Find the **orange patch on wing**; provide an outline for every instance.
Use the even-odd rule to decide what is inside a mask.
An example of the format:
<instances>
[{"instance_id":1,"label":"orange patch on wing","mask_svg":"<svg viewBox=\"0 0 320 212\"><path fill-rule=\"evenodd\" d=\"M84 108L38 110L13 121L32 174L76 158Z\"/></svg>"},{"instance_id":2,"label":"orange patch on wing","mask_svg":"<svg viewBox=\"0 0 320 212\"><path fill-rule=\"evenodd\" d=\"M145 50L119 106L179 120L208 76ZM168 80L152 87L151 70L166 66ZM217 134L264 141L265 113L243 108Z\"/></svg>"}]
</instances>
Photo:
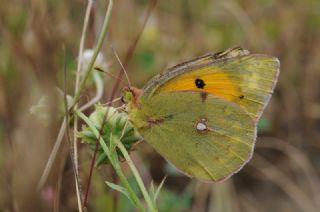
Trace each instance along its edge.
<instances>
[{"instance_id":1,"label":"orange patch on wing","mask_svg":"<svg viewBox=\"0 0 320 212\"><path fill-rule=\"evenodd\" d=\"M191 71L178 75L162 85L160 87L158 91L161 92L184 91L196 91L209 93L223 98L232 101L241 98L242 95L239 87L222 69L210 68L206 67L201 69Z\"/></svg>"}]
</instances>

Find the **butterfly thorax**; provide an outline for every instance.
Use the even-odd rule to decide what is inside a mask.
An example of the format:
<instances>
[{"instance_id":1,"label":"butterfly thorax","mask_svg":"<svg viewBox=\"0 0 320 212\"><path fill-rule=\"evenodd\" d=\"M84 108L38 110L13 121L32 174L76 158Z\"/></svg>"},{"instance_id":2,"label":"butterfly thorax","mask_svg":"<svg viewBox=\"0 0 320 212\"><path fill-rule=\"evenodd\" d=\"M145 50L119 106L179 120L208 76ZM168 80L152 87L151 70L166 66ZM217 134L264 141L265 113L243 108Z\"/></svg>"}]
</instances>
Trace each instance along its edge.
<instances>
[{"instance_id":1,"label":"butterfly thorax","mask_svg":"<svg viewBox=\"0 0 320 212\"><path fill-rule=\"evenodd\" d=\"M144 120L147 118L142 114L144 114L142 110L141 112L141 105L139 102L140 99L139 98L141 94L141 90L135 87L125 87L123 90L123 94L122 99L123 101L126 105L126 111L128 112L128 116L131 123L133 123L136 128L138 129L147 127L147 123Z\"/></svg>"},{"instance_id":2,"label":"butterfly thorax","mask_svg":"<svg viewBox=\"0 0 320 212\"><path fill-rule=\"evenodd\" d=\"M169 117L167 116L160 116L153 113L153 109L149 107L148 103L150 99L146 98L146 97L141 91L141 90L134 87L129 87L131 88L126 88L124 89L123 100L125 102L126 106L126 110L128 114L129 120L135 127L136 129L145 130L161 124Z\"/></svg>"}]
</instances>

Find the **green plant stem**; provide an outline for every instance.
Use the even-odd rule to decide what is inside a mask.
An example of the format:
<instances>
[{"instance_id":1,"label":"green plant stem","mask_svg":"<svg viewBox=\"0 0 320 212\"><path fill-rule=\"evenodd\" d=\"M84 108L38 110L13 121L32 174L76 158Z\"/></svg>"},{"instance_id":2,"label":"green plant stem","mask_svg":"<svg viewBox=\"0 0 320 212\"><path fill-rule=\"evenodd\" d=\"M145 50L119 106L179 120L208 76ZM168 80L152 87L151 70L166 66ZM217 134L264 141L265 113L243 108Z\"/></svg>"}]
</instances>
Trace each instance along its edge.
<instances>
[{"instance_id":1,"label":"green plant stem","mask_svg":"<svg viewBox=\"0 0 320 212\"><path fill-rule=\"evenodd\" d=\"M90 107L96 103L102 98L104 89L104 83L100 74L96 72L92 72L93 79L95 83L96 87L96 94L94 98L93 98L85 104L80 107L79 108L80 112L81 111L85 110Z\"/></svg>"},{"instance_id":2,"label":"green plant stem","mask_svg":"<svg viewBox=\"0 0 320 212\"><path fill-rule=\"evenodd\" d=\"M58 135L53 148L51 152L48 160L44 170L40 179L37 187L38 189L42 188L46 181L50 172L50 170L54 162L55 158L63 140L63 136L66 131L66 125L67 127L66 121L66 117L64 117L63 121L60 128ZM93 72L93 76L96 86L96 96L87 103L79 108L78 110L80 111L84 111L85 110L94 104L98 102L98 101L101 97L103 93L103 82L100 76L99 77L99 73ZM69 125L72 120L76 118L77 117L71 116L70 115Z\"/></svg>"},{"instance_id":3,"label":"green plant stem","mask_svg":"<svg viewBox=\"0 0 320 212\"><path fill-rule=\"evenodd\" d=\"M50 171L55 159L62 142L64 134L66 131L67 126L66 117L64 117L57 137L53 148L50 154L49 158L47 162L44 170L40 178L37 188L39 190L43 187L49 175Z\"/></svg>"},{"instance_id":4,"label":"green plant stem","mask_svg":"<svg viewBox=\"0 0 320 212\"><path fill-rule=\"evenodd\" d=\"M74 91L76 94L79 88L80 79L81 75L83 51L85 42L86 34L90 17L90 15L93 3L93 0L88 0L88 1L85 14L84 22L82 30L79 48L78 55L78 59L76 77L75 87L75 91ZM76 173L75 179L77 178L76 176L79 176L78 157L78 141L77 137L78 129L78 123L77 116L74 117L73 134L73 148L70 148L70 151L73 151L73 159L75 166L75 171ZM79 212L82 212L82 198L81 193L82 195L81 189L81 185L76 180L76 192L78 203L78 208ZM77 102L73 108L77 109Z\"/></svg>"},{"instance_id":5,"label":"green plant stem","mask_svg":"<svg viewBox=\"0 0 320 212\"><path fill-rule=\"evenodd\" d=\"M130 157L126 149L122 143L118 139L117 145L127 162L131 170L134 175L139 187L149 208L149 210L153 212L157 211L155 206L152 201L142 180L138 171Z\"/></svg>"},{"instance_id":6,"label":"green plant stem","mask_svg":"<svg viewBox=\"0 0 320 212\"><path fill-rule=\"evenodd\" d=\"M78 101L80 97L80 95L83 89L91 71L92 70L97 57L102 47L104 40L105 39L108 27L113 5L113 0L109 0L109 4L106 13L102 28L96 47L95 47L93 55L88 67L84 73L84 75L80 83L79 88L74 96L73 101L71 108L75 107L74 106Z\"/></svg>"},{"instance_id":7,"label":"green plant stem","mask_svg":"<svg viewBox=\"0 0 320 212\"><path fill-rule=\"evenodd\" d=\"M113 158L110 151L102 137L100 136L99 142L101 146L106 154L119 178L123 185L127 190L131 198L139 209L140 211L144 211L143 205L142 204L130 185L121 168L118 161ZM89 118L79 111L74 111L76 115L84 121L90 128L97 138L99 138L99 132Z\"/></svg>"},{"instance_id":8,"label":"green plant stem","mask_svg":"<svg viewBox=\"0 0 320 212\"><path fill-rule=\"evenodd\" d=\"M98 42L95 49L94 48L94 53L92 58L86 71L85 72L84 76L81 81L80 84L79 88L75 94L71 105L70 108L74 108L74 107L77 103L80 97L82 90L83 90L88 77L92 69L97 56L100 51L102 47L103 42L106 36L106 34L108 27L112 9L113 5L113 0L110 0L103 24L102 30L99 37ZM42 175L38 184L38 189L42 188L48 176L55 158L57 154L58 150L61 145L63 136L66 130L67 125L66 123L65 116L62 124L53 149L50 155L44 171Z\"/></svg>"}]
</instances>

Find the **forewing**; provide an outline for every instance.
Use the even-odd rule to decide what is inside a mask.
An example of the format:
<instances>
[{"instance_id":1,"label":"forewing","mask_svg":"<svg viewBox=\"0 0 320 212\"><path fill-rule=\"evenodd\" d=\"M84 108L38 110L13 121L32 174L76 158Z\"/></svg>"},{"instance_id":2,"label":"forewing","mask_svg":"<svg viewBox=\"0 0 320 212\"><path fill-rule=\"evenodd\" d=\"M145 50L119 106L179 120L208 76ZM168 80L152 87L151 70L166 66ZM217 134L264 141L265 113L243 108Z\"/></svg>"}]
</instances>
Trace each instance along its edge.
<instances>
[{"instance_id":1,"label":"forewing","mask_svg":"<svg viewBox=\"0 0 320 212\"><path fill-rule=\"evenodd\" d=\"M278 59L267 55L249 54L248 51L236 49L217 54L223 58L215 58L214 55L210 55L188 62L176 67L152 80L146 87L143 95L147 98L162 92L185 91L194 91L210 93L240 105L245 110L246 110L255 122L259 119L272 94L278 77L280 64Z\"/></svg>"},{"instance_id":2,"label":"forewing","mask_svg":"<svg viewBox=\"0 0 320 212\"><path fill-rule=\"evenodd\" d=\"M268 103L275 87L279 73L280 63L278 59L276 58L264 55L248 55L240 58L231 60L225 63L217 63L216 67L224 69L230 78L235 84L239 86L241 95L233 100L235 102L245 109L256 122L259 119L265 107Z\"/></svg>"},{"instance_id":3,"label":"forewing","mask_svg":"<svg viewBox=\"0 0 320 212\"><path fill-rule=\"evenodd\" d=\"M250 159L253 149L256 134L255 125L251 118L241 107L222 98L211 95L202 94L198 92L164 92L147 99L140 99L140 109L130 114L129 115L131 120L145 140L149 143L162 155L179 169L189 175L194 176L203 180L218 181L231 175L237 171ZM207 129L201 131L197 130L198 123L204 121L205 125Z\"/></svg>"}]
</instances>

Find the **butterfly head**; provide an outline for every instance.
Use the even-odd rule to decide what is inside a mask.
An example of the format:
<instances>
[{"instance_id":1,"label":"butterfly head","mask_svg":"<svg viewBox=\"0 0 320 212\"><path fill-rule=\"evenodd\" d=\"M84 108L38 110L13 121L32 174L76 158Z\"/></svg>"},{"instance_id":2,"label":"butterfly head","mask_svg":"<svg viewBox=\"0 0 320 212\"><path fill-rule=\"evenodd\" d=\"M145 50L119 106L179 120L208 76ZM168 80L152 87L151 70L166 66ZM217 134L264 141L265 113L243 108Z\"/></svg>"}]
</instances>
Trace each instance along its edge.
<instances>
[{"instance_id":1,"label":"butterfly head","mask_svg":"<svg viewBox=\"0 0 320 212\"><path fill-rule=\"evenodd\" d=\"M123 93L122 96L122 102L126 104L132 104L136 106L137 104L137 100L141 93L141 90L137 88L133 87L124 87L122 93Z\"/></svg>"}]
</instances>

